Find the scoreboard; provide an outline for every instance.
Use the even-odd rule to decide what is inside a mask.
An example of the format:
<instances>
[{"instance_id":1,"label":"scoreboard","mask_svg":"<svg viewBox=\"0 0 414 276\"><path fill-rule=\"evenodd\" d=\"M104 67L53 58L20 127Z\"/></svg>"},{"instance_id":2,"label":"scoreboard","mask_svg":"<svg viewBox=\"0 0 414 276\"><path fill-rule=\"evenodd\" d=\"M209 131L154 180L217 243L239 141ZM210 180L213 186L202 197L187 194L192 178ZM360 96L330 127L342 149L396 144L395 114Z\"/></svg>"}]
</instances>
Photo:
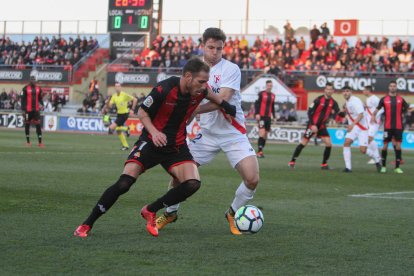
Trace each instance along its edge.
<instances>
[{"instance_id":1,"label":"scoreboard","mask_svg":"<svg viewBox=\"0 0 414 276\"><path fill-rule=\"evenodd\" d=\"M108 19L108 32L112 33L115 32L148 33L151 32L152 20L153 4L153 0L109 0Z\"/></svg>"}]
</instances>

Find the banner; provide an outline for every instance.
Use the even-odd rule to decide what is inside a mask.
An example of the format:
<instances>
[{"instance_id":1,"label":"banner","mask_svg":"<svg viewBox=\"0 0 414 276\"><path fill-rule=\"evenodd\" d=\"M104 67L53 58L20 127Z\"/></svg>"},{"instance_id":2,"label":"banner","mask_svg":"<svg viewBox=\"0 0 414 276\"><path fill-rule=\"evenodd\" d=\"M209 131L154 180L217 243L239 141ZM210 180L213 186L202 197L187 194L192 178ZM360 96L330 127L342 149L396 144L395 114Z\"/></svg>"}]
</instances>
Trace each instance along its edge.
<instances>
[{"instance_id":1,"label":"banner","mask_svg":"<svg viewBox=\"0 0 414 276\"><path fill-rule=\"evenodd\" d=\"M42 69L40 65L38 68L18 70L19 69L14 69L8 66L0 66L0 82L30 82L30 76L35 76L39 82L61 83L65 83L69 82L69 72L64 70L63 71L63 67L50 67L46 69Z\"/></svg>"},{"instance_id":2,"label":"banner","mask_svg":"<svg viewBox=\"0 0 414 276\"><path fill-rule=\"evenodd\" d=\"M15 128L23 128L24 126L24 116L20 113L15 113L9 112L11 113L5 112L1 112L0 115L0 127Z\"/></svg>"},{"instance_id":3,"label":"banner","mask_svg":"<svg viewBox=\"0 0 414 276\"><path fill-rule=\"evenodd\" d=\"M104 124L101 117L85 117L65 116L61 116L63 117L59 117L59 128L57 129L66 131L68 130L72 131L89 132L96 132L101 133L108 132L108 128L104 126Z\"/></svg>"},{"instance_id":4,"label":"banner","mask_svg":"<svg viewBox=\"0 0 414 276\"><path fill-rule=\"evenodd\" d=\"M357 36L358 34L358 20L334 20L334 36Z\"/></svg>"},{"instance_id":5,"label":"banner","mask_svg":"<svg viewBox=\"0 0 414 276\"><path fill-rule=\"evenodd\" d=\"M136 53L140 52L145 48L146 44L145 40L147 35L133 34L116 33L110 32L110 60L112 61L118 58L123 57L129 59L133 59L134 57L129 49L134 49Z\"/></svg>"},{"instance_id":6,"label":"banner","mask_svg":"<svg viewBox=\"0 0 414 276\"><path fill-rule=\"evenodd\" d=\"M155 86L159 82L168 78L172 76L181 76L181 71L176 73L172 73L148 71L149 72L108 72L107 77L107 86L114 86L116 81L124 85L140 86L149 87Z\"/></svg>"},{"instance_id":7,"label":"banner","mask_svg":"<svg viewBox=\"0 0 414 276\"><path fill-rule=\"evenodd\" d=\"M388 92L389 82L393 80L397 82L397 87L398 91L403 92L407 92L414 93L414 79L402 77L395 79L395 77L372 76L368 77L357 77L335 76L328 76L321 75L317 76L305 76L304 88L307 90L323 90L327 82L333 83L335 90L341 90L345 85L349 85L353 90L358 91L362 91L365 86L369 85L373 86L375 92Z\"/></svg>"}]
</instances>

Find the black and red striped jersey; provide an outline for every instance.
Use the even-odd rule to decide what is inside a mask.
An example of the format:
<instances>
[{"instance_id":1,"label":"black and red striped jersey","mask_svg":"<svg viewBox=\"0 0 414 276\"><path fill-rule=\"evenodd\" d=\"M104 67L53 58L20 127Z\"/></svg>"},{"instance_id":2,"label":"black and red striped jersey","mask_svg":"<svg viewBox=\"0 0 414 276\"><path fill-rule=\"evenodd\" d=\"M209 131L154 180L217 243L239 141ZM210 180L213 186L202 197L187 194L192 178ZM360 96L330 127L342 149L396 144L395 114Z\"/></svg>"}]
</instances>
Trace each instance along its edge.
<instances>
[{"instance_id":1,"label":"black and red striped jersey","mask_svg":"<svg viewBox=\"0 0 414 276\"><path fill-rule=\"evenodd\" d=\"M255 112L256 116L258 114L262 117L269 117L269 119L272 115L274 119L275 117L275 109L274 111L275 96L276 95L271 92L262 91L258 94L258 98L255 103Z\"/></svg>"},{"instance_id":2,"label":"black and red striped jersey","mask_svg":"<svg viewBox=\"0 0 414 276\"><path fill-rule=\"evenodd\" d=\"M177 146L185 143L187 135L186 130L186 123L188 119L193 113L203 99L207 96L208 90L194 98L189 93L183 94L180 88L180 78L173 76L157 84L139 107L148 113L155 128L167 136L167 146ZM140 140L147 141L152 141L152 138L149 132L144 127Z\"/></svg>"},{"instance_id":3,"label":"black and red striped jersey","mask_svg":"<svg viewBox=\"0 0 414 276\"><path fill-rule=\"evenodd\" d=\"M380 101L377 107L377 111L384 107L384 113L385 117L384 124L384 129L387 130L393 129L402 130L404 126L403 123L403 117L404 113L408 110L409 104L402 97L398 95L394 96L387 95L380 99Z\"/></svg>"},{"instance_id":4,"label":"black and red striped jersey","mask_svg":"<svg viewBox=\"0 0 414 276\"><path fill-rule=\"evenodd\" d=\"M40 110L40 105L42 105L43 107L42 91L40 87L32 83L29 84L23 87L22 91L21 100L21 104L22 110L27 112L38 111Z\"/></svg>"},{"instance_id":5,"label":"black and red striped jersey","mask_svg":"<svg viewBox=\"0 0 414 276\"><path fill-rule=\"evenodd\" d=\"M309 106L308 112L309 124L315 125L318 127L324 126L329 118L331 114L333 115L334 117L339 111L339 107L337 103L332 97L328 98L325 97L325 95L321 95L315 99L310 107ZM334 114L333 114L332 113L332 110L334 110Z\"/></svg>"}]
</instances>

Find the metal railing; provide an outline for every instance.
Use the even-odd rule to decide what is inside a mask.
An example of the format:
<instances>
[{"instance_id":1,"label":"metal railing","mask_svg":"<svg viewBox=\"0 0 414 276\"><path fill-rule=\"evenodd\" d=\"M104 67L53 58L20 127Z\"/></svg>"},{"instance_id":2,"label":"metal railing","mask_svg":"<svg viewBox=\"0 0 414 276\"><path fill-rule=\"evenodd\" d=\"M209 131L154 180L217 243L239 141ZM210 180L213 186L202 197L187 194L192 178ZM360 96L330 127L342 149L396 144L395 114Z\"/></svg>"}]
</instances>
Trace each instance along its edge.
<instances>
[{"instance_id":1,"label":"metal railing","mask_svg":"<svg viewBox=\"0 0 414 276\"><path fill-rule=\"evenodd\" d=\"M162 34L175 34L179 35L188 34L201 34L208 27L219 27L225 30L226 34L249 35L283 35L284 31L283 27L286 23L286 19L278 19L251 19L247 21L243 19L237 20L221 20L223 19L211 20L204 19L196 20L162 20L161 24L162 28ZM107 20L35 20L25 21L10 20L6 21L0 21L0 34L7 35L15 35L34 34L38 35L47 34L107 34ZM358 21L359 35L364 36L414 36L414 19L405 19L385 20L381 19L375 20L368 20L362 19ZM289 21L296 32L295 36L302 35L308 35L311 28L315 25L319 27L324 21L333 34L334 19L308 19L290 19Z\"/></svg>"}]
</instances>

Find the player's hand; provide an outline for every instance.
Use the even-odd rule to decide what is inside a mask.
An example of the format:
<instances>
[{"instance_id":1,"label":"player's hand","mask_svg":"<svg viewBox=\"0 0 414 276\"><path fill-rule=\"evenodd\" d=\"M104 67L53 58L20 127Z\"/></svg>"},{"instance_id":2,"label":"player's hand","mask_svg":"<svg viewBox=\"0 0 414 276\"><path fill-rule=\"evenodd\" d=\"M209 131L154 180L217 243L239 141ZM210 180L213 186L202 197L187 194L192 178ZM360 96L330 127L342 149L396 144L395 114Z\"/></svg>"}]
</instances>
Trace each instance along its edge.
<instances>
[{"instance_id":1,"label":"player's hand","mask_svg":"<svg viewBox=\"0 0 414 276\"><path fill-rule=\"evenodd\" d=\"M196 117L197 113L195 110L192 115L187 119L186 125L192 124L191 123L194 119Z\"/></svg>"},{"instance_id":2,"label":"player's hand","mask_svg":"<svg viewBox=\"0 0 414 276\"><path fill-rule=\"evenodd\" d=\"M230 123L232 123L233 117L228 114L224 114L226 113L223 114L226 120Z\"/></svg>"},{"instance_id":3,"label":"player's hand","mask_svg":"<svg viewBox=\"0 0 414 276\"><path fill-rule=\"evenodd\" d=\"M347 126L347 132L351 132L354 127L354 124L351 124Z\"/></svg>"},{"instance_id":4,"label":"player's hand","mask_svg":"<svg viewBox=\"0 0 414 276\"><path fill-rule=\"evenodd\" d=\"M152 140L155 146L157 147L161 147L166 146L167 142L167 138L165 134L161 132L157 131L156 131L150 135L152 135Z\"/></svg>"},{"instance_id":5,"label":"player's hand","mask_svg":"<svg viewBox=\"0 0 414 276\"><path fill-rule=\"evenodd\" d=\"M129 117L134 117L134 115L135 115L133 110L131 110L133 109L129 110Z\"/></svg>"},{"instance_id":6,"label":"player's hand","mask_svg":"<svg viewBox=\"0 0 414 276\"><path fill-rule=\"evenodd\" d=\"M376 124L376 118L373 116L372 115L370 122L372 125Z\"/></svg>"}]
</instances>

